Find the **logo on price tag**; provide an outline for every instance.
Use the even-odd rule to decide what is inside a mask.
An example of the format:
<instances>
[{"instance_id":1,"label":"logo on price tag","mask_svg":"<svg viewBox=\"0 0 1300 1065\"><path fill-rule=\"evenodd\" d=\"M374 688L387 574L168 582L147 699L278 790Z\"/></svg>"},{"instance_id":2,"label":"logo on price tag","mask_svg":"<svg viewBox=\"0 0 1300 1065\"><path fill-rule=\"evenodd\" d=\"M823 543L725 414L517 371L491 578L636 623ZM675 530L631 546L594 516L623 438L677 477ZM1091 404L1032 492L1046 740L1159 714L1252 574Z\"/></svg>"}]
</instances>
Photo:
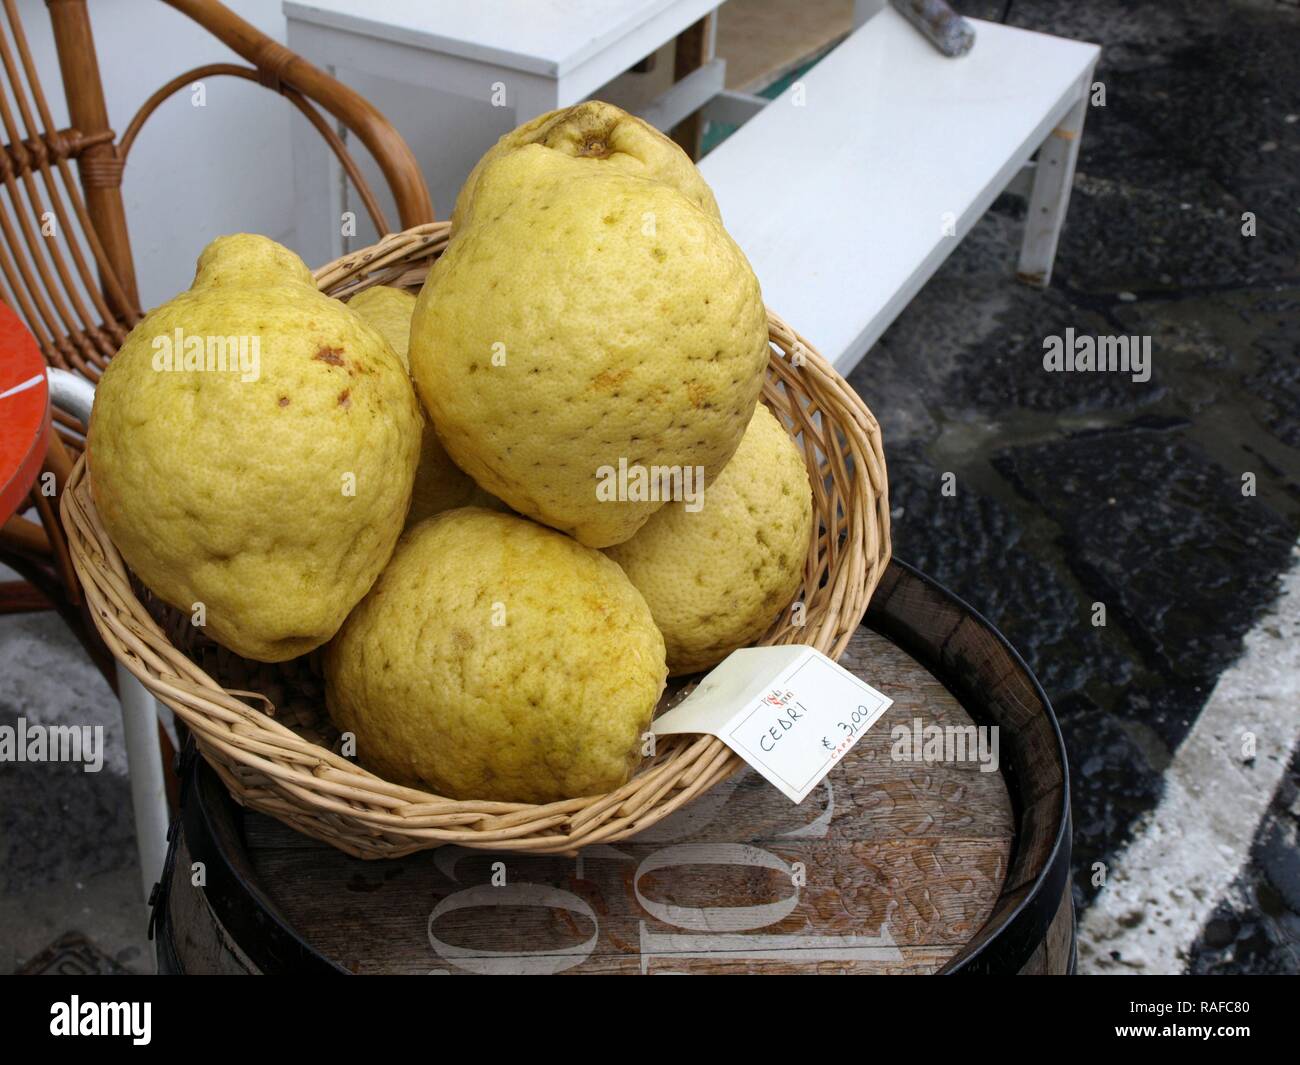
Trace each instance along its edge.
<instances>
[{"instance_id":1,"label":"logo on price tag","mask_svg":"<svg viewBox=\"0 0 1300 1065\"><path fill-rule=\"evenodd\" d=\"M655 734L709 733L718 737L797 804L810 793L892 703L890 699L812 647L791 645L737 650L715 668L684 701L652 724Z\"/></svg>"}]
</instances>

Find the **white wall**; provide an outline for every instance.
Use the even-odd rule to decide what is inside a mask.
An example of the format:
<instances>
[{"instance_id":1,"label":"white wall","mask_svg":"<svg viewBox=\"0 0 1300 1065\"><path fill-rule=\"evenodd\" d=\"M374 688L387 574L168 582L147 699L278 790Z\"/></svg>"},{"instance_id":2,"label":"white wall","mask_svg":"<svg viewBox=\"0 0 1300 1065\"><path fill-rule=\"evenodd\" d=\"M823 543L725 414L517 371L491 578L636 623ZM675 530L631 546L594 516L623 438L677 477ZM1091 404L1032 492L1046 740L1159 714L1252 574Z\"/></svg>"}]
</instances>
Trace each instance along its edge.
<instances>
[{"instance_id":1,"label":"white wall","mask_svg":"<svg viewBox=\"0 0 1300 1065\"><path fill-rule=\"evenodd\" d=\"M260 232L293 246L290 122L301 120L289 102L253 83L225 76L206 80L206 106L194 107L187 89L163 104L146 124L127 161L123 190L142 303L147 309L189 286L198 252L212 237L241 230ZM120 137L141 103L156 89L176 75L207 62L245 62L191 20L157 0L90 0L89 6L110 121ZM19 0L18 7L57 124L69 125L45 0ZM279 41L283 41L285 25L279 0L225 0L226 5Z\"/></svg>"}]
</instances>

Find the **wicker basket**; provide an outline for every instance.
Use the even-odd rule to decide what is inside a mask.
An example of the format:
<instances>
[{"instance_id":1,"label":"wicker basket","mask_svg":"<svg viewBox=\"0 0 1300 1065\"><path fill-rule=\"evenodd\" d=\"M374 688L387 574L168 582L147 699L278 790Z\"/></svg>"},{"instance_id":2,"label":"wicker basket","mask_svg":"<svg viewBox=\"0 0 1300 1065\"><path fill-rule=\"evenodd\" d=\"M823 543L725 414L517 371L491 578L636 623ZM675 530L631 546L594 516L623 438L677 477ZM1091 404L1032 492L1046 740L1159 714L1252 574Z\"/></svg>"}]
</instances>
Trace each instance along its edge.
<instances>
[{"instance_id":1,"label":"wicker basket","mask_svg":"<svg viewBox=\"0 0 1300 1065\"><path fill-rule=\"evenodd\" d=\"M360 858L393 857L447 843L497 850L574 853L583 846L627 838L664 818L735 771L741 762L719 739L704 736L666 738L630 781L615 792L542 805L449 799L385 781L332 750L337 738L324 707L318 653L277 665L249 662L199 636L186 617L154 600L129 573L95 512L84 457L76 464L61 502L73 560L97 627L113 654L193 731L198 747L239 801ZM780 318L768 312L772 355L763 394L804 450L813 486L817 533L809 547L804 584L804 625L794 628L788 610L766 635L763 643L809 643L835 658L844 650L890 557L886 478L879 428L871 412L822 357ZM431 263L447 245L450 223L436 222L406 230L316 271L319 289L342 299L375 284L419 287Z\"/></svg>"}]
</instances>

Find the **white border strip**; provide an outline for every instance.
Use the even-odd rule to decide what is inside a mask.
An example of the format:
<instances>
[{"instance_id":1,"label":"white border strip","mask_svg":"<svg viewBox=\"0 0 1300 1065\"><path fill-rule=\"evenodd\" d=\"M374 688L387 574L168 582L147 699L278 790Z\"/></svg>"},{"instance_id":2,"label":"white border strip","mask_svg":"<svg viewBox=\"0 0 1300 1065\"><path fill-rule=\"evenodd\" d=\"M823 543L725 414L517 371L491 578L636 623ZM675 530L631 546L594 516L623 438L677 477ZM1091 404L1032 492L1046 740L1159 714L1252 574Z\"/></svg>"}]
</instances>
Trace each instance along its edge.
<instances>
[{"instance_id":1,"label":"white border strip","mask_svg":"<svg viewBox=\"0 0 1300 1065\"><path fill-rule=\"evenodd\" d=\"M1107 872L1108 882L1081 919L1079 934L1079 969L1091 973L1183 973L1187 952L1248 859L1254 837L1300 739L1300 561L1300 551L1293 551L1292 568L1282 577L1279 598L1245 638L1241 658L1221 674L1206 705L1166 771L1164 794L1157 808L1139 826L1130 845L1116 856ZM1248 732L1255 737L1256 753L1252 763L1242 755Z\"/></svg>"}]
</instances>

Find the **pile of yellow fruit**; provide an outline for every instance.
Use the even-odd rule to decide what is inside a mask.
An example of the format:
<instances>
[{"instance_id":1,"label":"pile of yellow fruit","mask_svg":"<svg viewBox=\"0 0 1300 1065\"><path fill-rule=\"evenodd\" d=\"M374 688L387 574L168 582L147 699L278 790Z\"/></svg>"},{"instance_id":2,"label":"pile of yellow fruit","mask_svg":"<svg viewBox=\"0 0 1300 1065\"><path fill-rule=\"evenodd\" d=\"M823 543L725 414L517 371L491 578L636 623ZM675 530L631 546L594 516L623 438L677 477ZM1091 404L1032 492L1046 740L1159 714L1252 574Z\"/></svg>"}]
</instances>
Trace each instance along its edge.
<instances>
[{"instance_id":1,"label":"pile of yellow fruit","mask_svg":"<svg viewBox=\"0 0 1300 1065\"><path fill-rule=\"evenodd\" d=\"M378 286L344 303L319 293L303 261L270 239L247 234L217 239L202 252L192 287L144 317L101 379L89 431L88 456L95 507L126 562L158 597L200 619L214 640L253 660L281 662L324 646L328 708L340 730L355 734L360 762L387 779L455 798L540 802L609 792L630 778L667 676L704 670L760 637L798 592L813 527L811 488L802 455L778 419L758 401L769 352L765 312L754 272L723 226L712 194L687 156L655 129L609 105L593 102L543 116L506 135L471 172L454 209L451 240L418 295Z\"/></svg>"}]
</instances>

